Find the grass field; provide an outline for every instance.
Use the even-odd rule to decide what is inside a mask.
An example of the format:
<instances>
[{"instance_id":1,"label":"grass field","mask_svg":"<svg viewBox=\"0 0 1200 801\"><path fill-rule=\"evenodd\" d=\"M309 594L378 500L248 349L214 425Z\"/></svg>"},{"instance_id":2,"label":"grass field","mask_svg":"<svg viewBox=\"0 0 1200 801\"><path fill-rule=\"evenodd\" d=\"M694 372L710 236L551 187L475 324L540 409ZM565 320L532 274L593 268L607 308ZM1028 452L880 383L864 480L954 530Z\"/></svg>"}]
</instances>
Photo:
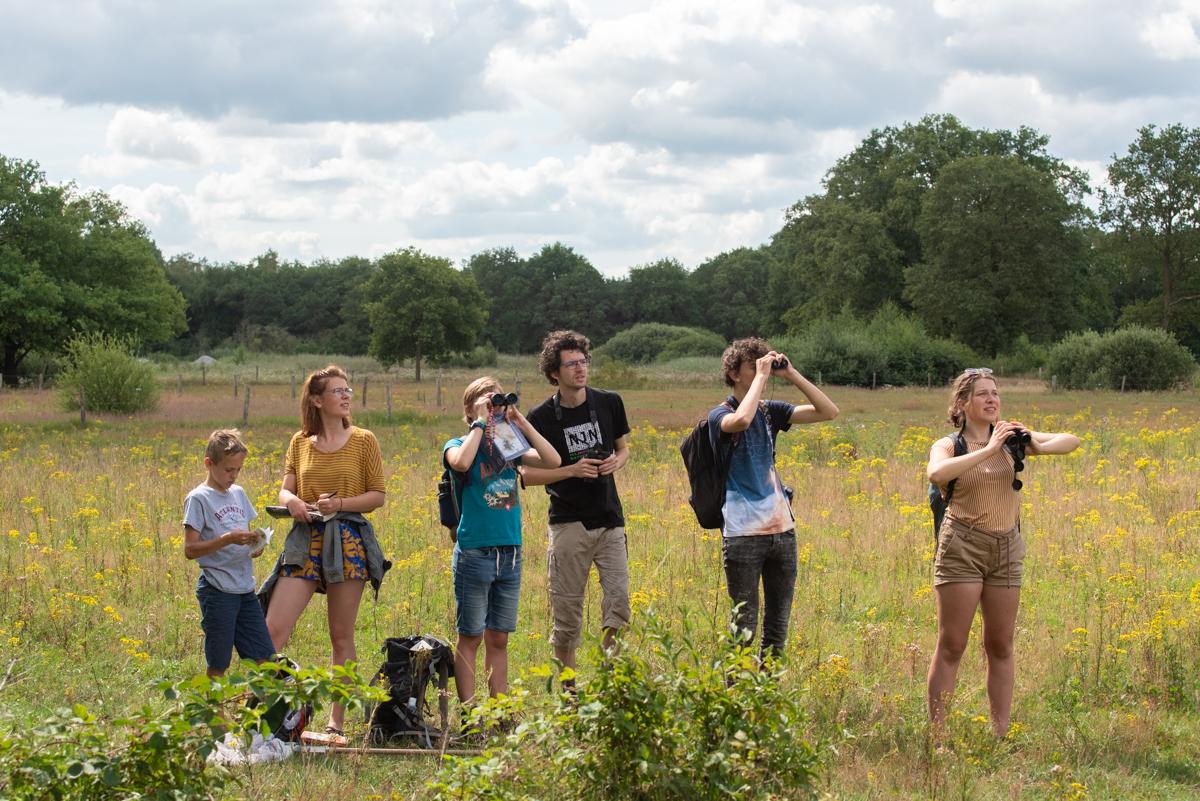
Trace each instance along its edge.
<instances>
[{"instance_id":1,"label":"grass field","mask_svg":"<svg viewBox=\"0 0 1200 801\"><path fill-rule=\"evenodd\" d=\"M1022 524L1030 547L1017 641L1018 670L1013 734L999 743L988 736L978 627L960 676L949 750L931 754L926 747L924 677L935 634L929 514L924 498L923 466L930 442L944 430L945 391L827 389L843 413L834 423L796 428L780 438L779 461L784 481L794 487L800 565L786 679L809 713L805 728L828 746L822 793L838 799L915 798L1196 798L1200 788L1200 394L1049 393L1039 381L1001 382L1006 414L1040 430L1070 430L1085 442L1072 456L1030 460ZM211 428L240 424L252 363L238 366L239 396L233 396L232 369L200 370L164 367L161 409L133 418L98 416L83 430L76 415L58 410L51 389L0 392L0 609L0 706L14 727L74 701L108 717L154 699L153 680L203 671L199 617L193 593L197 568L182 557L181 498L204 477L199 456ZM373 518L393 567L377 601L365 600L359 619L360 660L373 668L383 637L424 631L453 639L450 541L436 519L435 490L440 444L460 429L457 406L468 372L443 372L443 409L436 405L435 369L417 386L409 374L370 374L366 408L358 412L366 363L356 371L356 422L375 431L384 452L389 502ZM651 606L663 617L717 630L728 614L717 536L696 529L676 446L689 425L724 395L712 374L645 372L647 388L622 390L631 423L633 458L618 480L626 512L635 618ZM250 798L417 798L435 763L316 758L252 772L237 794ZM261 364L244 431L251 451L240 481L257 505L275 502L285 448L297 420L289 377L317 361ZM536 489L523 497L526 553L519 630L511 640L511 664L517 671L549 663L544 492ZM320 596L301 620L288 651L303 663L320 664L329 654ZM520 377L527 408L550 391L528 360L510 360L494 370L508 388ZM599 601L591 591L586 612L594 635ZM580 662L583 681L597 669L592 654ZM774 397L793 399L795 390L776 384Z\"/></svg>"}]
</instances>

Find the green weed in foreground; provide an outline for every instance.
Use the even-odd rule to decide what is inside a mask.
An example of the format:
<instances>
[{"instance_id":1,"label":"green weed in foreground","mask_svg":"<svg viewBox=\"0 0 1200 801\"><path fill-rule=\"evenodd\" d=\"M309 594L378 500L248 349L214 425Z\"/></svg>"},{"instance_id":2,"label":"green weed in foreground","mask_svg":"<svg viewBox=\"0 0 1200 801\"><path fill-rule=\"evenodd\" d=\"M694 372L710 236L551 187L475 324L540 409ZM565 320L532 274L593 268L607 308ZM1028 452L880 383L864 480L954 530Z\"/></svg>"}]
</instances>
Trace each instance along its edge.
<instances>
[{"instance_id":1,"label":"green weed in foreground","mask_svg":"<svg viewBox=\"0 0 1200 801\"><path fill-rule=\"evenodd\" d=\"M572 704L563 696L555 706L527 709L529 693L523 688L483 709L479 718L525 716L516 730L482 756L452 759L429 786L442 798L496 799L551 798L561 801L608 798L654 801L701 801L733 798L772 799L816 797L815 780L820 767L817 749L807 739L801 702L781 684L784 673L778 662L760 666L753 649L730 630L716 649L698 644L711 642L710 632L694 632L687 626L675 633L650 612L643 620L649 634L635 648L628 642Z\"/></svg>"}]
</instances>

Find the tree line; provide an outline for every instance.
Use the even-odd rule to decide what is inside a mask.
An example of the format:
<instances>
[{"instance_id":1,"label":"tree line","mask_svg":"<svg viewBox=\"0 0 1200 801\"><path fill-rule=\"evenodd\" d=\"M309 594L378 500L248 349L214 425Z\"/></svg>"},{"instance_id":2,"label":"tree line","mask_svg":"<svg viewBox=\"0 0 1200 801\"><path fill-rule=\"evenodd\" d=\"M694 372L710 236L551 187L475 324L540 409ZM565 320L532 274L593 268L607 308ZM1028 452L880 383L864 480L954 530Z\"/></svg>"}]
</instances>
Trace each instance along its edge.
<instances>
[{"instance_id":1,"label":"tree line","mask_svg":"<svg viewBox=\"0 0 1200 801\"><path fill-rule=\"evenodd\" d=\"M505 247L476 253L462 265L410 248L372 260L356 257L302 264L269 251L247 263L213 263L189 254L163 260L145 228L104 195L49 185L33 163L0 158L0 294L6 312L0 325L5 373L13 373L28 352L60 350L67 331L106 330L184 355L232 344L258 350L372 353L385 365L490 344L505 352L534 352L547 329L569 326L587 331L599 342L638 322L658 322L709 329L728 339L751 334L797 333L834 316L868 318L882 308L896 306L935 336L954 339L985 355L1003 354L1018 342L1051 343L1076 330L1104 331L1132 323L1164 328L1195 353L1200 353L1200 128L1144 126L1127 149L1108 164L1106 187L1093 189L1086 174L1050 152L1048 137L1030 128L994 130L969 128L951 115L932 115L913 123L877 129L827 171L821 189L786 209L782 226L765 245L720 253L691 270L673 258L631 267L623 277L606 277L573 248L556 241L527 256Z\"/></svg>"}]
</instances>

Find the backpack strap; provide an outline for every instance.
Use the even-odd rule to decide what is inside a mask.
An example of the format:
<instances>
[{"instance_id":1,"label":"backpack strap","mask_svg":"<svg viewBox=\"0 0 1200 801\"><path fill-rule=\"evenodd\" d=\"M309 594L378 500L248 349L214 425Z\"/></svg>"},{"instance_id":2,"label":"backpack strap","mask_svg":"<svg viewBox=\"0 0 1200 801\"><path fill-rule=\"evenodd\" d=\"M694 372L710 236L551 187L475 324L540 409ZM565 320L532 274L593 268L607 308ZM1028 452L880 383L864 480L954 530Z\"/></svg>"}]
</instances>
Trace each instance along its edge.
<instances>
[{"instance_id":1,"label":"backpack strap","mask_svg":"<svg viewBox=\"0 0 1200 801\"><path fill-rule=\"evenodd\" d=\"M602 438L602 431L599 425L597 414L592 404L592 390L585 386L585 402L590 415L591 421L597 433L599 444L603 445ZM554 412L556 421L561 423L563 415L560 399L560 392L556 391L552 397L552 405Z\"/></svg>"},{"instance_id":2,"label":"backpack strap","mask_svg":"<svg viewBox=\"0 0 1200 801\"><path fill-rule=\"evenodd\" d=\"M966 454L968 450L964 435L965 427L951 436L954 448L953 455L955 457L961 456ZM958 479L956 478L948 483L945 495L945 502L948 509Z\"/></svg>"}]
</instances>

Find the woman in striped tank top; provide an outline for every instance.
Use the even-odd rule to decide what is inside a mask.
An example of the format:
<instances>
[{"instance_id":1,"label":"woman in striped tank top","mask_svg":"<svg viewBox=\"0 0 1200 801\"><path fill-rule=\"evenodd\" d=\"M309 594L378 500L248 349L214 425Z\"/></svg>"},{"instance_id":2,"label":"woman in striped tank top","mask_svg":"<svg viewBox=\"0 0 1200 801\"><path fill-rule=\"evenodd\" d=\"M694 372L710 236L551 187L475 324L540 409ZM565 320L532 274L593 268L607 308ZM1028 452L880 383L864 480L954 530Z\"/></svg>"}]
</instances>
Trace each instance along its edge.
<instances>
[{"instance_id":1,"label":"woman in striped tank top","mask_svg":"<svg viewBox=\"0 0 1200 801\"><path fill-rule=\"evenodd\" d=\"M935 734L940 733L977 607L983 613L983 645L987 662L987 688L994 734L1004 736L1009 729L1014 677L1013 641L1019 602L1025 544L1020 532L1020 473L1025 465L1005 443L1014 435L1029 433L1024 455L1068 454L1079 445L1079 438L1069 433L1054 434L1031 431L1019 422L1000 419L1000 392L989 368L970 368L953 381L948 417L965 442L966 454L955 456L955 437L945 437L932 444L927 470L929 480L944 490L953 482L946 514L939 532L934 567L934 585L937 599L938 637L928 674L928 707Z\"/></svg>"},{"instance_id":2,"label":"woman in striped tank top","mask_svg":"<svg viewBox=\"0 0 1200 801\"><path fill-rule=\"evenodd\" d=\"M372 432L352 425L350 419L352 392L345 371L332 365L308 375L301 397L301 427L289 444L279 502L286 505L294 521L278 563L273 588L259 593L269 596L266 619L276 650L284 648L300 615L316 592L327 594L328 622L333 664L339 665L356 658L355 623L365 585L370 582L376 592L390 563L384 559L373 528L366 515L385 504L385 486L380 448ZM327 733L340 737L344 719L344 708L334 704Z\"/></svg>"}]
</instances>

